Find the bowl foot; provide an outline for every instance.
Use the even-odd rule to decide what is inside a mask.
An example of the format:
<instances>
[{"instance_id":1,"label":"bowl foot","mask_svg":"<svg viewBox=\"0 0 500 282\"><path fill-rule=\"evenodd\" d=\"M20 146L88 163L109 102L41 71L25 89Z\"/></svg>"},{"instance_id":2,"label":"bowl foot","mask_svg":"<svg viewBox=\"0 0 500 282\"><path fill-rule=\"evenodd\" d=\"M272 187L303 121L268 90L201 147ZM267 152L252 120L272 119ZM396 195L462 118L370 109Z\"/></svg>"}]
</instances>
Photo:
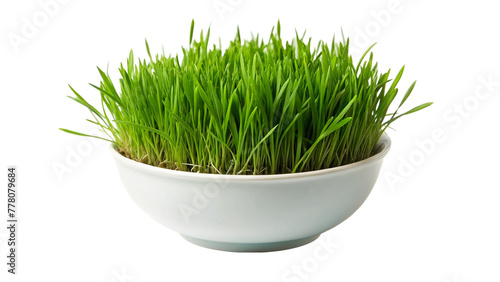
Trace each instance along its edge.
<instances>
[{"instance_id":1,"label":"bowl foot","mask_svg":"<svg viewBox=\"0 0 500 282\"><path fill-rule=\"evenodd\" d=\"M234 252L267 252L283 250L289 249L301 246L309 243L317 239L320 235L320 234L305 238L298 239L294 240L277 242L255 243L235 243L212 241L200 239L184 235L181 234L183 238L192 243L203 247L218 250Z\"/></svg>"}]
</instances>

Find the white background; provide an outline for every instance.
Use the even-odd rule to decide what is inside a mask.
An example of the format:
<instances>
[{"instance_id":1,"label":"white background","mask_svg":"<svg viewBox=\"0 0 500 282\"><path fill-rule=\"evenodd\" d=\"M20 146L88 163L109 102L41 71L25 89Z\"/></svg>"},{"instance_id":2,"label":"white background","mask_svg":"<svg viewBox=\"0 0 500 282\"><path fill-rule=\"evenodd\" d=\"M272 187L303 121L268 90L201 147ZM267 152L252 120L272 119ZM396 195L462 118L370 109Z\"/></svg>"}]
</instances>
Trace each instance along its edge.
<instances>
[{"instance_id":1,"label":"white background","mask_svg":"<svg viewBox=\"0 0 500 282\"><path fill-rule=\"evenodd\" d=\"M431 1L427 0L327 1L214 0L200 1L60 1L48 8L42 8L49 0L2 1L0 5L1 159L1 218L6 218L6 167L15 164L19 172L19 244L17 277L6 273L7 231L3 226L0 230L0 281L254 281L389 281L433 282L500 281L500 197L499 186L500 56L498 5L493 1ZM389 133L393 146L371 195L362 207L348 220L324 234L316 242L291 250L269 253L228 253L201 248L184 241L178 234L159 225L134 206L123 188L105 142L90 143L88 139L63 133L59 127L88 132L94 128L84 120L90 116L85 109L67 98L70 84L91 101L98 102L98 95L87 83L99 83L96 66L106 69L116 78L119 64L125 61L131 48L141 57L145 57L144 38L148 40L153 53L177 54L188 42L191 18L196 20L195 35L210 25L214 44L221 36L223 44L232 39L238 24L245 39L258 32L266 38L274 24L281 18L283 38L292 39L295 27L301 34L306 28L309 36L329 42L335 33L339 39L341 27L358 51L377 41L374 52L381 69L407 67L400 85L403 91L416 79L417 85L407 104L411 106L430 101L436 103L426 110L398 121ZM318 262L314 250L328 244L332 246L327 259ZM54 169L62 165L68 168L64 171Z\"/></svg>"}]
</instances>

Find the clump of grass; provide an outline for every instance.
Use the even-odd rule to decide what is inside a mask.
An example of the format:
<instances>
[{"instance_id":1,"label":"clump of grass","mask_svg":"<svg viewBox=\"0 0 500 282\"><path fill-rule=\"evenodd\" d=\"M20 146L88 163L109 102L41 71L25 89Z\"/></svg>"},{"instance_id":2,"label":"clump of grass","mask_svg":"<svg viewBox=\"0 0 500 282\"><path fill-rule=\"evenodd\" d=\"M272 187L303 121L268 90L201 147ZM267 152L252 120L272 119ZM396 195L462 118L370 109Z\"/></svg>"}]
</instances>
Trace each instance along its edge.
<instances>
[{"instance_id":1,"label":"clump of grass","mask_svg":"<svg viewBox=\"0 0 500 282\"><path fill-rule=\"evenodd\" d=\"M275 174L301 172L334 167L356 162L371 156L382 133L396 120L403 116L425 108L432 103L425 103L399 115L398 111L408 98L415 85L411 84L394 113L387 113L398 92L397 85L403 73L404 67L390 80L390 70L380 75L369 48L358 63L354 64L349 52L349 39L329 44L320 42L314 49L310 40L298 35L290 42L281 40L279 21L266 43L258 37L242 41L239 30L226 51L215 45L209 47L209 29L205 37L202 31L198 41L193 40L194 21L191 27L189 47L183 49L183 56L152 55L146 41L149 61L139 59L137 65L132 50L125 66L121 64L119 85L114 85L109 75L99 69L102 80L99 86L90 84L99 91L102 100L101 111L91 105L71 87L75 97L69 97L89 109L95 120L89 120L101 129L126 157L151 165L177 170L207 173L234 174ZM90 136L63 128L68 133Z\"/></svg>"}]
</instances>

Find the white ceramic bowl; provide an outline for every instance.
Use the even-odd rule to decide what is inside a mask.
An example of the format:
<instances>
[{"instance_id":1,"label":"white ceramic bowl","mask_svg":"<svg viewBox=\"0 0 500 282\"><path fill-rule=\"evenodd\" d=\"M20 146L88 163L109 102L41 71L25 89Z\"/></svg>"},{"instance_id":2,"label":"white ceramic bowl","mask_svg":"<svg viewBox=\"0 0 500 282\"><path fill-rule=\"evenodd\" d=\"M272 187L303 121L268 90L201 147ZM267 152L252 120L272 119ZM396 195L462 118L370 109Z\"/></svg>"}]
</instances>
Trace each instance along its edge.
<instances>
[{"instance_id":1,"label":"white ceramic bowl","mask_svg":"<svg viewBox=\"0 0 500 282\"><path fill-rule=\"evenodd\" d=\"M116 162L124 185L133 201L144 211L159 223L179 233L186 239L195 244L209 248L230 251L271 251L291 248L306 244L314 240L322 233L334 227L352 215L362 204L368 196L377 179L383 160L391 145L389 137L384 133L380 140L375 154L371 157L355 163L333 168L301 173L268 175L219 175L176 171L147 165L129 159L119 154L113 146L112 154Z\"/></svg>"}]
</instances>

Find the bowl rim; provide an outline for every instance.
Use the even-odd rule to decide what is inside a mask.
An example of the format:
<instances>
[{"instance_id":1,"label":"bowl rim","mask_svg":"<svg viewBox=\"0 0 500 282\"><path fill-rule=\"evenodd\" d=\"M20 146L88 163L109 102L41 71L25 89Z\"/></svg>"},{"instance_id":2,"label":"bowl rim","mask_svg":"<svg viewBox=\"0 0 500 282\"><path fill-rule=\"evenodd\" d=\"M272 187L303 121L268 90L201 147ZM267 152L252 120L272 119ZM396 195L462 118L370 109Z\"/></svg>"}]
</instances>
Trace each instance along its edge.
<instances>
[{"instance_id":1,"label":"bowl rim","mask_svg":"<svg viewBox=\"0 0 500 282\"><path fill-rule=\"evenodd\" d=\"M231 181L236 180L252 181L263 180L272 180L309 177L344 171L351 169L357 168L371 164L383 159L387 154L391 146L391 140L388 135L384 132L381 136L377 144L377 149L379 152L367 158L360 161L340 166L324 169L303 172L278 174L258 175L241 175L217 174L193 172L181 171L158 167L138 162L128 158L118 153L116 144L111 144L110 149L111 153L115 160L133 168L158 175L186 178L194 178L200 180L213 180L215 179Z\"/></svg>"}]
</instances>

